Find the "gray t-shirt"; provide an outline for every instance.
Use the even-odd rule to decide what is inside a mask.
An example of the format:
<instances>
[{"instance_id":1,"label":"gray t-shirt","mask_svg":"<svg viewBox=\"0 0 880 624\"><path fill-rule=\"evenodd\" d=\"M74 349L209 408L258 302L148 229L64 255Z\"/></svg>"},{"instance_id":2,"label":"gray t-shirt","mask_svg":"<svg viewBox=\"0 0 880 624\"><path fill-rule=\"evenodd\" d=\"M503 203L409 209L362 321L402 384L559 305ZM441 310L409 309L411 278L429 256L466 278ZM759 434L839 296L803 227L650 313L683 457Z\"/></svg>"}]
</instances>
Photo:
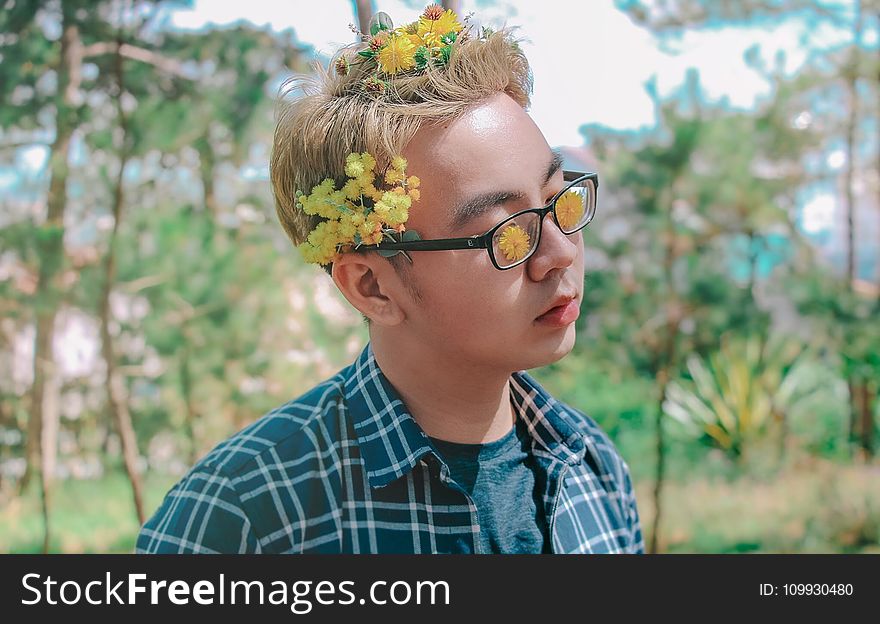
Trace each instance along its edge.
<instances>
[{"instance_id":1,"label":"gray t-shirt","mask_svg":"<svg viewBox=\"0 0 880 624\"><path fill-rule=\"evenodd\" d=\"M515 426L501 439L485 444L463 444L431 438L433 444L450 469L450 475L473 499L477 507L480 525L480 552L513 554L550 553L543 503L537 490L530 450L529 436L521 419L517 418Z\"/></svg>"}]
</instances>

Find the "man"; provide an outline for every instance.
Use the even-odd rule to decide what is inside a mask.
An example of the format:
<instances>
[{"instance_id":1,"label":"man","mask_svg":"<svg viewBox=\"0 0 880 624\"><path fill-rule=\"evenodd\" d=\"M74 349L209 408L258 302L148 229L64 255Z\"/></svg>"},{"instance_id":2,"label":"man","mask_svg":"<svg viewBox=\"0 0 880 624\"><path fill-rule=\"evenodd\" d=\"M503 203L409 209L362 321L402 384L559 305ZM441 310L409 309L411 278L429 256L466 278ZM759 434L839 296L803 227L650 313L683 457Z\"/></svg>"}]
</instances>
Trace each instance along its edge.
<instances>
[{"instance_id":1,"label":"man","mask_svg":"<svg viewBox=\"0 0 880 624\"><path fill-rule=\"evenodd\" d=\"M281 223L308 260L323 264L346 299L368 319L370 340L356 361L310 391L271 412L211 451L177 484L139 534L138 552L408 553L641 553L644 547L628 465L592 419L551 397L525 370L556 362L572 350L584 282L583 229L595 211L596 176L562 172L561 161L526 112L531 82L527 61L509 31L469 31L450 13L433 6L407 29L375 28L368 38L373 63L340 54L336 72L309 94L287 106L279 119L272 161L273 188ZM403 185L396 198L368 185L376 163L390 163L383 180ZM405 196L409 210L382 212L379 204ZM425 49L426 64L413 59L407 38ZM381 222L364 220L371 212L391 215ZM347 175L355 186L338 190Z\"/></svg>"}]
</instances>

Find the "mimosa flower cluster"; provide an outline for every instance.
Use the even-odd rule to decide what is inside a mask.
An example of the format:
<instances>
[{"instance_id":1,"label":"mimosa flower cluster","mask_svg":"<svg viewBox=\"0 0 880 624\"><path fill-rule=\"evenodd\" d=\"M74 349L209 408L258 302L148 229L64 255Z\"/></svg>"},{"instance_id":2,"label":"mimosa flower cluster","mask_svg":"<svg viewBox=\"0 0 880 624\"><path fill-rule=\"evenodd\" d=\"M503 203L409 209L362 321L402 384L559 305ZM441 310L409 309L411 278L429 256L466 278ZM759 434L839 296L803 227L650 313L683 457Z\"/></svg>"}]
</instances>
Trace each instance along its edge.
<instances>
[{"instance_id":1,"label":"mimosa flower cluster","mask_svg":"<svg viewBox=\"0 0 880 624\"><path fill-rule=\"evenodd\" d=\"M419 200L419 178L406 175L407 160L401 156L394 157L384 175L375 173L376 160L369 152L357 153L353 152L346 157L345 172L348 179L338 190L333 178L326 178L312 189L309 195L297 190L297 208L309 215L318 215L324 219L312 230L307 240L297 246L306 262L325 265L335 261L338 255L353 246L378 244L384 239L396 241L404 231L412 203ZM387 187L381 189L383 181Z\"/></svg>"}]
</instances>

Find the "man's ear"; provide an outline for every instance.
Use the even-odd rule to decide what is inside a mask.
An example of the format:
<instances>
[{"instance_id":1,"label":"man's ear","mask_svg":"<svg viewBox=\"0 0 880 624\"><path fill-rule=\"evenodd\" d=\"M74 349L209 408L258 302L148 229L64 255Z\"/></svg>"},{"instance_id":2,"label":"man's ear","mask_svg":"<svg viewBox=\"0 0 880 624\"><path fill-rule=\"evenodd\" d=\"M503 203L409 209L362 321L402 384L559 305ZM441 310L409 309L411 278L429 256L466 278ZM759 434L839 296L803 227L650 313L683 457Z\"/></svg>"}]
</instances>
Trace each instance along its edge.
<instances>
[{"instance_id":1,"label":"man's ear","mask_svg":"<svg viewBox=\"0 0 880 624\"><path fill-rule=\"evenodd\" d=\"M399 279L390 263L384 258L372 253L367 254L357 253L342 253L332 267L331 276L337 287L350 304L375 323L382 326L394 326L402 322L407 317L399 304L404 293Z\"/></svg>"}]
</instances>

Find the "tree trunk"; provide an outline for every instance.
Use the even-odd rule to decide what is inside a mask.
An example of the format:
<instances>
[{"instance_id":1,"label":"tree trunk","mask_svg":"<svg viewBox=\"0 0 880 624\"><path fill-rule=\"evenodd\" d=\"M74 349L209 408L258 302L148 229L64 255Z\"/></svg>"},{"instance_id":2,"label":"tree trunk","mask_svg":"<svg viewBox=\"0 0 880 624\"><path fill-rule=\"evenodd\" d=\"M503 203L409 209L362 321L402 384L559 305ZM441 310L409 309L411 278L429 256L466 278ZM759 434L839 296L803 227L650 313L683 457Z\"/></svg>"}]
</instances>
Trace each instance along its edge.
<instances>
[{"instance_id":1,"label":"tree trunk","mask_svg":"<svg viewBox=\"0 0 880 624\"><path fill-rule=\"evenodd\" d=\"M682 319L682 308L674 289L673 266L676 259L675 232L671 208L672 198L666 193L667 200L662 204L668 207L666 213L665 251L663 265L664 279L671 296L665 303L666 311L666 333L665 340L656 360L655 371L655 378L658 390L658 399L655 424L656 434L656 472L653 496L655 513L653 527L648 552L654 554L658 553L660 529L662 517L662 493L665 477L665 438L663 430L663 408L671 375L676 358L677 337Z\"/></svg>"},{"instance_id":2,"label":"tree trunk","mask_svg":"<svg viewBox=\"0 0 880 624\"><path fill-rule=\"evenodd\" d=\"M59 423L59 408L61 388L61 380L60 375L56 367L52 365L46 369L42 414L44 418L41 429L41 508L44 524L44 538L42 550L43 554L48 554L50 549L51 526L50 517L52 507L53 489L52 483L56 468L56 463Z\"/></svg>"},{"instance_id":3,"label":"tree trunk","mask_svg":"<svg viewBox=\"0 0 880 624\"><path fill-rule=\"evenodd\" d=\"M457 14L458 16L460 12L460 0L442 0L441 4L444 9L451 10Z\"/></svg>"},{"instance_id":4,"label":"tree trunk","mask_svg":"<svg viewBox=\"0 0 880 624\"><path fill-rule=\"evenodd\" d=\"M47 197L47 218L39 232L38 250L40 261L36 291L36 328L32 393L26 450L26 470L20 488L25 490L34 471L39 474L45 531L43 548L49 549L49 516L51 508L51 473L45 470L54 466L54 444L57 439L58 397L51 395L60 388L54 368L53 341L55 320L60 300L56 281L63 262L64 214L67 200L66 185L69 172L68 158L72 135L77 123L79 88L81 82L82 44L78 28L72 17L71 5L63 5L61 48L57 73L58 89L56 97L56 134L52 145L49 163L50 179Z\"/></svg>"},{"instance_id":5,"label":"tree trunk","mask_svg":"<svg viewBox=\"0 0 880 624\"><path fill-rule=\"evenodd\" d=\"M213 148L208 137L204 135L195 143L199 153L200 165L200 173L203 189L204 208L207 215L213 220L217 214L217 204L215 191L214 178L215 160Z\"/></svg>"},{"instance_id":6,"label":"tree trunk","mask_svg":"<svg viewBox=\"0 0 880 624\"><path fill-rule=\"evenodd\" d=\"M859 439L861 452L865 461L869 461L874 455L873 439L874 435L873 402L873 396L870 385L869 380L862 380L858 385L858 390L859 396L858 405L860 414Z\"/></svg>"},{"instance_id":7,"label":"tree trunk","mask_svg":"<svg viewBox=\"0 0 880 624\"><path fill-rule=\"evenodd\" d=\"M747 288L753 310L755 305L755 286L757 279L759 252L757 248L757 240L756 232L750 227L746 229L746 234L748 241L748 252L749 272Z\"/></svg>"},{"instance_id":8,"label":"tree trunk","mask_svg":"<svg viewBox=\"0 0 880 624\"><path fill-rule=\"evenodd\" d=\"M857 0L850 60L845 72L848 107L845 134L846 162L844 172L844 208L846 216L846 252L847 260L846 271L847 289L852 291L857 277L856 255L854 235L855 201L853 187L857 138L856 134L859 114L857 89L862 21L861 0ZM856 405L856 400L858 381L852 378L851 372L847 382L850 389L850 428L849 437L851 441L859 437L856 429L859 418L859 411Z\"/></svg>"},{"instance_id":9,"label":"tree trunk","mask_svg":"<svg viewBox=\"0 0 880 624\"><path fill-rule=\"evenodd\" d=\"M858 396L857 385L853 373L849 372L847 378L847 384L850 410L849 411L849 419L847 435L848 448L852 453L853 446L856 442L858 438L857 434L858 430L858 417L859 411L857 403L859 395Z\"/></svg>"},{"instance_id":10,"label":"tree trunk","mask_svg":"<svg viewBox=\"0 0 880 624\"><path fill-rule=\"evenodd\" d=\"M186 409L185 430L190 442L188 454L189 465L193 466L198 458L198 453L197 436L195 430L195 424L197 416L196 411L192 397L192 386L191 375L189 365L189 353L185 338L185 343L180 353L180 371L181 387Z\"/></svg>"},{"instance_id":11,"label":"tree trunk","mask_svg":"<svg viewBox=\"0 0 880 624\"><path fill-rule=\"evenodd\" d=\"M145 520L141 480L137 468L138 451L136 437L128 405L128 394L125 380L117 369L113 341L109 328L112 316L110 304L110 298L116 274L116 239L120 224L124 200L123 176L129 155L128 142L129 138L127 121L121 103L121 99L124 87L123 78L122 56L117 52L115 60L118 92L116 99L121 136L120 162L114 190L112 211L113 217L113 225L104 262L104 280L100 310L102 354L106 364L105 387L114 425L120 438L125 469L131 485L135 509L139 524L143 524Z\"/></svg>"},{"instance_id":12,"label":"tree trunk","mask_svg":"<svg viewBox=\"0 0 880 624\"><path fill-rule=\"evenodd\" d=\"M659 546L659 538L662 515L662 492L665 476L665 441L663 431L663 403L665 402L668 385L668 371L665 366L657 373L656 380L659 389L655 423L656 435L656 473L653 493L654 511L653 529L649 546L649 553L657 554Z\"/></svg>"},{"instance_id":13,"label":"tree trunk","mask_svg":"<svg viewBox=\"0 0 880 624\"><path fill-rule=\"evenodd\" d=\"M369 35L369 23L374 11L372 0L355 0L354 6L358 23L359 30L365 35Z\"/></svg>"}]
</instances>

